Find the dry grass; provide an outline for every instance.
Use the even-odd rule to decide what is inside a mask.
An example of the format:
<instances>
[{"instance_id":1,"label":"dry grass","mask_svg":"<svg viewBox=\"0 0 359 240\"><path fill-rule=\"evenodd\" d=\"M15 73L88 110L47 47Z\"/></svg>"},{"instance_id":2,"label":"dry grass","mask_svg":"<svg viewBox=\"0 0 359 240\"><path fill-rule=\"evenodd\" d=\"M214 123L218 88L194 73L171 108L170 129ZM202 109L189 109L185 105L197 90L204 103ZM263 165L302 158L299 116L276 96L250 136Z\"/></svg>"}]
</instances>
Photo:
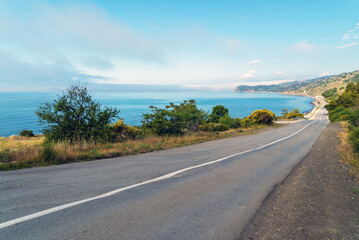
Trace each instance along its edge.
<instances>
[{"instance_id":1,"label":"dry grass","mask_svg":"<svg viewBox=\"0 0 359 240\"><path fill-rule=\"evenodd\" d=\"M7 138L5 137L0 137L0 151L6 149L16 150L24 148L36 146L40 146L43 142L44 141L44 137L43 136L29 137L11 136Z\"/></svg>"},{"instance_id":2,"label":"dry grass","mask_svg":"<svg viewBox=\"0 0 359 240\"><path fill-rule=\"evenodd\" d=\"M212 140L255 133L268 126L256 126L251 128L241 129L233 129L223 132L208 132L190 133L179 136L148 136L142 139L132 140L116 143L89 143L87 142L75 144L69 144L64 142L48 144L44 144L44 137L36 137L30 138L18 137L0 138L0 170L9 170L35 166L39 166L65 163L79 161L84 161L98 159L117 157L142 153L156 151L178 147L199 143Z\"/></svg>"},{"instance_id":3,"label":"dry grass","mask_svg":"<svg viewBox=\"0 0 359 240\"><path fill-rule=\"evenodd\" d=\"M340 155L341 161L345 163L350 166L350 173L359 183L359 157L358 153L355 153L351 144L348 137L349 137L348 123L346 122L341 122L342 127L345 130L339 133L339 137L342 143L338 146L338 150Z\"/></svg>"}]
</instances>

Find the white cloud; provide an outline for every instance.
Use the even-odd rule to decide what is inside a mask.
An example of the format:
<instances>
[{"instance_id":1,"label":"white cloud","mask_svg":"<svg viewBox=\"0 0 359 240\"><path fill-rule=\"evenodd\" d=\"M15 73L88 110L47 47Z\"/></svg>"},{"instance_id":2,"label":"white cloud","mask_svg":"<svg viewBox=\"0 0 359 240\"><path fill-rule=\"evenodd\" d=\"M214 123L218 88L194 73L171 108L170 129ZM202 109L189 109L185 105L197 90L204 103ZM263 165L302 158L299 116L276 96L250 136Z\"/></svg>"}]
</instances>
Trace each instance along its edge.
<instances>
[{"instance_id":1,"label":"white cloud","mask_svg":"<svg viewBox=\"0 0 359 240\"><path fill-rule=\"evenodd\" d=\"M279 74L283 74L283 72L281 71L279 71L275 73Z\"/></svg>"},{"instance_id":2,"label":"white cloud","mask_svg":"<svg viewBox=\"0 0 359 240\"><path fill-rule=\"evenodd\" d=\"M358 45L358 42L352 42L354 43L350 43L342 45L341 45L334 48L339 49L351 47Z\"/></svg>"},{"instance_id":3,"label":"white cloud","mask_svg":"<svg viewBox=\"0 0 359 240\"><path fill-rule=\"evenodd\" d=\"M278 84L282 83L289 82L297 81L297 79L283 79L279 80L263 81L249 82L251 81L246 82L242 82L239 84L237 85L257 86L255 85L267 85Z\"/></svg>"},{"instance_id":4,"label":"white cloud","mask_svg":"<svg viewBox=\"0 0 359 240\"><path fill-rule=\"evenodd\" d=\"M358 31L359 27L358 28L359 24L358 26L359 22L358 24L357 22L356 27L353 27L355 28L349 30L344 34L342 38L343 40L356 39L358 38L358 33L359 35Z\"/></svg>"},{"instance_id":5,"label":"white cloud","mask_svg":"<svg viewBox=\"0 0 359 240\"><path fill-rule=\"evenodd\" d=\"M227 91L229 90L230 91L235 89L241 83L228 83L226 84L197 84L181 85L182 87L195 90L202 90Z\"/></svg>"},{"instance_id":6,"label":"white cloud","mask_svg":"<svg viewBox=\"0 0 359 240\"><path fill-rule=\"evenodd\" d=\"M212 84L211 79L237 78L242 73L237 69L238 63L224 56L219 63L218 59L209 59L201 53L196 52L200 43L207 52L218 49L218 37L208 35L198 28L194 29L192 25L161 34L151 35L150 31L141 31L133 28L117 18L113 18L102 9L84 4L74 4L69 2L65 4L58 5L44 4L30 4L25 15L20 17L7 12L6 9L0 9L0 51L4 50L0 57L0 83L4 79L17 83L30 82L53 86L52 81L56 81L63 86L67 85L66 79L70 80L77 77L83 81L88 81L121 84L178 84L201 83ZM221 47L230 52L239 51L243 43L237 39L221 39ZM14 62L14 67L1 67L1 66L10 62Z\"/></svg>"},{"instance_id":7,"label":"white cloud","mask_svg":"<svg viewBox=\"0 0 359 240\"><path fill-rule=\"evenodd\" d=\"M227 52L234 53L240 51L242 47L245 43L237 39L232 38L228 39L221 38L217 38L217 41L221 47L225 49Z\"/></svg>"},{"instance_id":8,"label":"white cloud","mask_svg":"<svg viewBox=\"0 0 359 240\"><path fill-rule=\"evenodd\" d=\"M294 52L309 54L307 53L311 53L318 49L318 47L316 45L301 41L289 47L289 49L296 51Z\"/></svg>"},{"instance_id":9,"label":"white cloud","mask_svg":"<svg viewBox=\"0 0 359 240\"><path fill-rule=\"evenodd\" d=\"M329 72L327 71L320 74L321 77L328 76L329 74Z\"/></svg>"},{"instance_id":10,"label":"white cloud","mask_svg":"<svg viewBox=\"0 0 359 240\"><path fill-rule=\"evenodd\" d=\"M246 73L241 75L241 77L245 79L249 78L253 78L256 73L256 71L254 70L250 70Z\"/></svg>"},{"instance_id":11,"label":"white cloud","mask_svg":"<svg viewBox=\"0 0 359 240\"><path fill-rule=\"evenodd\" d=\"M250 65L262 62L262 60L258 59L256 59L251 61L247 64L251 64Z\"/></svg>"}]
</instances>

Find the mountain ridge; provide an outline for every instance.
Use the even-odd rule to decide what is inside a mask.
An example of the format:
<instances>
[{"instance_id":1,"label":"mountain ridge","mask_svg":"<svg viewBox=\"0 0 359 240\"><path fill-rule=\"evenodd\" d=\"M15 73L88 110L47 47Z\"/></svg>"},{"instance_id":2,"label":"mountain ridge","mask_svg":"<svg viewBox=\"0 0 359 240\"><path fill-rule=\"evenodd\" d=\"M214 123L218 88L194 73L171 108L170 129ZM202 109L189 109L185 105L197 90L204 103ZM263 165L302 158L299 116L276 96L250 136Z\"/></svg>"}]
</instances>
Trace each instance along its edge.
<instances>
[{"instance_id":1,"label":"mountain ridge","mask_svg":"<svg viewBox=\"0 0 359 240\"><path fill-rule=\"evenodd\" d=\"M287 82L278 84L264 85L254 85L256 86L241 85L237 86L234 90L236 92L263 92L280 93L290 95L294 95L313 96L322 95L322 93L328 90L336 89L335 91L337 95L341 94L344 90L346 85L350 82L359 82L359 70L354 70L356 71L341 73L342 74L333 75L306 80L300 81Z\"/></svg>"}]
</instances>

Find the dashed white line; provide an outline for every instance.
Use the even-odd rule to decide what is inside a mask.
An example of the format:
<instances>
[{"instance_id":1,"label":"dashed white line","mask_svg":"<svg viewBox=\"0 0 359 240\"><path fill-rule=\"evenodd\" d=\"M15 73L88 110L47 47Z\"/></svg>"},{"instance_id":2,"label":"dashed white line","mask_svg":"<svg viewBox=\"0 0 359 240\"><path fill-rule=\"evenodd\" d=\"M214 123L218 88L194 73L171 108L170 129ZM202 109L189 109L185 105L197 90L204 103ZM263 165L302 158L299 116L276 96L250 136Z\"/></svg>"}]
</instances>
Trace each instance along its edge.
<instances>
[{"instance_id":1,"label":"dashed white line","mask_svg":"<svg viewBox=\"0 0 359 240\"><path fill-rule=\"evenodd\" d=\"M43 216L72 207L78 205L88 202L108 197L121 192L144 185L156 182L167 179L190 170L217 163L233 157L237 156L264 148L274 144L285 140L299 133L309 126L317 121L313 121L297 131L285 137L255 148L241 152L230 155L216 160L197 165L175 171L143 182L120 188L114 190L97 196L77 201L69 203L48 209L35 213L18 218L6 222L0 223L0 229L4 228L23 222Z\"/></svg>"}]
</instances>

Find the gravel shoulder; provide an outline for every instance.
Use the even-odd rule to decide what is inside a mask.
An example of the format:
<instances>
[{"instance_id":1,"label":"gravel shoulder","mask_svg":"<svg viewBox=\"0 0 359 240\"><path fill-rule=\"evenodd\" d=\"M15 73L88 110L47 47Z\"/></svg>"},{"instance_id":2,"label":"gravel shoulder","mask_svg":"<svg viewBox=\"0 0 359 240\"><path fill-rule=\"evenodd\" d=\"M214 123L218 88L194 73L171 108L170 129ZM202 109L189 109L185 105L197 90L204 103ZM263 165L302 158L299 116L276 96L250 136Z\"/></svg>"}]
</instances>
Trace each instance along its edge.
<instances>
[{"instance_id":1,"label":"gravel shoulder","mask_svg":"<svg viewBox=\"0 0 359 240\"><path fill-rule=\"evenodd\" d=\"M354 194L354 188L356 184L349 175L349 171L347 166L339 162L339 157L337 151L337 146L339 142L338 134L342 129L339 124L328 124L322 134L309 153L285 180L275 188L271 194L266 198L262 205L246 225L238 239L250 239L254 240L263 239L359 239L359 194Z\"/></svg>"}]
</instances>

